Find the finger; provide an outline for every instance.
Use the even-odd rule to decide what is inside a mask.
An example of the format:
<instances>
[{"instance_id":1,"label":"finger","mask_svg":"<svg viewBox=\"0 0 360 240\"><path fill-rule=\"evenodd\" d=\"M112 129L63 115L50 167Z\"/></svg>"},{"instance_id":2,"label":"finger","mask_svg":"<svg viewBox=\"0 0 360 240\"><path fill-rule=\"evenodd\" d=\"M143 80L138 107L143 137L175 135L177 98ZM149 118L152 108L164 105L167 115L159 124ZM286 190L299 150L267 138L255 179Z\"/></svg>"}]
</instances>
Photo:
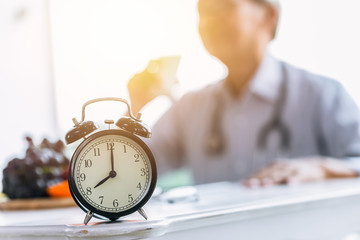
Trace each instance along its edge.
<instances>
[{"instance_id":1,"label":"finger","mask_svg":"<svg viewBox=\"0 0 360 240\"><path fill-rule=\"evenodd\" d=\"M267 166L254 174L248 179L244 181L244 185L248 187L271 186L277 184L283 184L286 182L286 178L290 175L292 170L291 166L287 161L283 161L277 160Z\"/></svg>"},{"instance_id":2,"label":"finger","mask_svg":"<svg viewBox=\"0 0 360 240\"><path fill-rule=\"evenodd\" d=\"M245 187L254 188L258 187L260 186L260 182L258 178L256 178L252 177L252 178L247 179L242 182Z\"/></svg>"},{"instance_id":3,"label":"finger","mask_svg":"<svg viewBox=\"0 0 360 240\"><path fill-rule=\"evenodd\" d=\"M262 169L254 174L253 177L258 178L265 178L270 176L273 172L281 169L282 167L278 165L273 163L274 164L272 164L268 166L263 169Z\"/></svg>"},{"instance_id":4,"label":"finger","mask_svg":"<svg viewBox=\"0 0 360 240\"><path fill-rule=\"evenodd\" d=\"M273 179L274 184L284 184L285 179L290 175L290 170L286 168L281 168L283 169L278 168L280 169L276 169L272 172L270 177Z\"/></svg>"},{"instance_id":5,"label":"finger","mask_svg":"<svg viewBox=\"0 0 360 240\"><path fill-rule=\"evenodd\" d=\"M292 185L297 185L301 182L300 179L295 176L288 176L285 180L284 178L283 184L289 185L294 186Z\"/></svg>"},{"instance_id":6,"label":"finger","mask_svg":"<svg viewBox=\"0 0 360 240\"><path fill-rule=\"evenodd\" d=\"M271 169L271 172L268 172L267 176L264 178L268 178L265 181L266 184L270 184L269 183L277 185L286 184L287 180L287 178L291 177L293 175L293 171L292 167L288 164L284 165L285 164L280 164L282 165L278 165L277 168Z\"/></svg>"},{"instance_id":7,"label":"finger","mask_svg":"<svg viewBox=\"0 0 360 240\"><path fill-rule=\"evenodd\" d=\"M275 185L275 182L273 178L270 177L266 177L258 180L260 180L260 185L263 187L267 187Z\"/></svg>"}]
</instances>

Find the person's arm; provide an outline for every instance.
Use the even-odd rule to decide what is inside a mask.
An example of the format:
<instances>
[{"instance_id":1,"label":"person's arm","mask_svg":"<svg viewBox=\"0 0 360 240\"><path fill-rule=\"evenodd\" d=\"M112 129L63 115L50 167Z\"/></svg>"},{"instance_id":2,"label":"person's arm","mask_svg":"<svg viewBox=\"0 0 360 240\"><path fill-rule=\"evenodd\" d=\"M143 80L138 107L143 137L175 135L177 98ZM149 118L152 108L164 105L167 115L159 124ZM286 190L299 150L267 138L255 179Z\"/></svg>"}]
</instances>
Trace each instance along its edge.
<instances>
[{"instance_id":1,"label":"person's arm","mask_svg":"<svg viewBox=\"0 0 360 240\"><path fill-rule=\"evenodd\" d=\"M157 97L161 95L160 79L154 74L149 73L146 69L143 72L135 74L129 81L127 85L131 104L132 108L132 112L136 115L145 105Z\"/></svg>"},{"instance_id":2,"label":"person's arm","mask_svg":"<svg viewBox=\"0 0 360 240\"><path fill-rule=\"evenodd\" d=\"M319 98L316 104L318 104L317 110L314 114L314 119L318 137L319 146L325 156L315 156L281 161L277 161L256 173L244 182L247 186L282 184L286 184L315 181L334 178L342 178L357 177L360 169L360 125L359 110L357 106L342 86L335 81L325 87L319 94Z\"/></svg>"},{"instance_id":3,"label":"person's arm","mask_svg":"<svg viewBox=\"0 0 360 240\"><path fill-rule=\"evenodd\" d=\"M329 156L340 159L346 159L356 157L360 157L360 119L359 108L350 96L342 86L341 84L335 82L325 90L318 102L319 103L318 120L317 125L320 130L321 142L324 148L323 151Z\"/></svg>"},{"instance_id":4,"label":"person's arm","mask_svg":"<svg viewBox=\"0 0 360 240\"><path fill-rule=\"evenodd\" d=\"M127 85L133 114L135 115L148 103L160 95L165 95L170 97L170 89L176 82L176 70L180 58L176 56L169 56L150 61L146 69L145 69L140 73L135 74L129 81ZM173 105L157 122L152 129L152 135L151 139L144 139L149 145L153 153L157 163L159 173L182 166L182 141L181 134L182 134L180 121L181 114L186 108L183 100L180 100Z\"/></svg>"},{"instance_id":5,"label":"person's arm","mask_svg":"<svg viewBox=\"0 0 360 240\"><path fill-rule=\"evenodd\" d=\"M189 106L188 105L185 97L184 97L173 104L170 108L156 123L152 129L152 136L148 143L155 157L159 173L162 173L182 167L184 164L184 148L183 144L184 138L183 136L185 129L186 131L183 120L186 115Z\"/></svg>"},{"instance_id":6,"label":"person's arm","mask_svg":"<svg viewBox=\"0 0 360 240\"><path fill-rule=\"evenodd\" d=\"M168 97L173 101L172 88L177 84L177 80L176 73L180 59L180 56L166 56L156 59L150 60L146 68L140 73L135 74L129 81L127 86L130 98L132 104L132 108L135 115L148 103L160 95L164 95Z\"/></svg>"}]
</instances>

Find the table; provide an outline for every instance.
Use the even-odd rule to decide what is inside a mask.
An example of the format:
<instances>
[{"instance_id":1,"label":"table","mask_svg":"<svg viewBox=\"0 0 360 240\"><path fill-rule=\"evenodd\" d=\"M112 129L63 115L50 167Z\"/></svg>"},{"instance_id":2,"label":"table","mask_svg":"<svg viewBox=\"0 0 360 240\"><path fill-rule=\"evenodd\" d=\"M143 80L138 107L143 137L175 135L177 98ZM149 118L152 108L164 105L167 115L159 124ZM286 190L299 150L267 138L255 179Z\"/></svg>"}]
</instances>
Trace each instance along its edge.
<instances>
[{"instance_id":1,"label":"table","mask_svg":"<svg viewBox=\"0 0 360 240\"><path fill-rule=\"evenodd\" d=\"M103 222L93 218L87 226L81 224L85 216L84 212L77 207L57 209L29 211L16 211L0 212L0 239L124 239L156 239L163 240L168 239L177 240L202 238L207 240L224 238L229 239L263 239L290 240L317 239L335 240L343 239L350 233L360 231L360 179L340 180L294 186L280 186L262 189L247 189L236 183L224 182L195 186L198 196L198 201L187 199L171 204L160 195L151 199L144 208L150 218L146 222L138 213L134 213L117 222Z\"/></svg>"}]
</instances>

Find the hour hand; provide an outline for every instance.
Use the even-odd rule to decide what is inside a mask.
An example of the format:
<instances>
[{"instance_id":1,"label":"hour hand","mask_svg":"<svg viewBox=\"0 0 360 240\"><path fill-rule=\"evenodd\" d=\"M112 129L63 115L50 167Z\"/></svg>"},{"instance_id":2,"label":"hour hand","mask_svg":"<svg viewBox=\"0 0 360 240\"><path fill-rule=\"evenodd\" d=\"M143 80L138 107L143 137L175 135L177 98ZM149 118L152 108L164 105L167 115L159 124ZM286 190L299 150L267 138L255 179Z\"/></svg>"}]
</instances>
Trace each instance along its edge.
<instances>
[{"instance_id":1,"label":"hour hand","mask_svg":"<svg viewBox=\"0 0 360 240\"><path fill-rule=\"evenodd\" d=\"M98 187L99 186L108 180L111 176L109 174L107 177L103 179L97 184L96 185L94 188Z\"/></svg>"},{"instance_id":2,"label":"hour hand","mask_svg":"<svg viewBox=\"0 0 360 240\"><path fill-rule=\"evenodd\" d=\"M110 178L113 178L117 175L115 171L110 171L108 176L103 179L97 184L96 185L94 188L95 188L99 186L105 182Z\"/></svg>"}]
</instances>

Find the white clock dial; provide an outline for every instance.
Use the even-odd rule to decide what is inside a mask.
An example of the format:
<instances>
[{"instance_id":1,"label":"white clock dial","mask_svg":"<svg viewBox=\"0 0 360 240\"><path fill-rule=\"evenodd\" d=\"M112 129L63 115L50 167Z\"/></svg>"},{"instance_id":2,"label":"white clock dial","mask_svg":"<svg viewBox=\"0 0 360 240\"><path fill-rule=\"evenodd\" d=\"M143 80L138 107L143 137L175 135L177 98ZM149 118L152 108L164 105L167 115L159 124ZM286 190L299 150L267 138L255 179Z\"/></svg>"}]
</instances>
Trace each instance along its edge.
<instances>
[{"instance_id":1,"label":"white clock dial","mask_svg":"<svg viewBox=\"0 0 360 240\"><path fill-rule=\"evenodd\" d=\"M147 154L139 144L131 139L121 135L111 134L102 136L95 138L86 144L77 156L73 169L75 185L79 193L86 202L97 209L106 212L122 212L130 209L137 205L145 196L149 190L152 181L151 164Z\"/></svg>"}]
</instances>

